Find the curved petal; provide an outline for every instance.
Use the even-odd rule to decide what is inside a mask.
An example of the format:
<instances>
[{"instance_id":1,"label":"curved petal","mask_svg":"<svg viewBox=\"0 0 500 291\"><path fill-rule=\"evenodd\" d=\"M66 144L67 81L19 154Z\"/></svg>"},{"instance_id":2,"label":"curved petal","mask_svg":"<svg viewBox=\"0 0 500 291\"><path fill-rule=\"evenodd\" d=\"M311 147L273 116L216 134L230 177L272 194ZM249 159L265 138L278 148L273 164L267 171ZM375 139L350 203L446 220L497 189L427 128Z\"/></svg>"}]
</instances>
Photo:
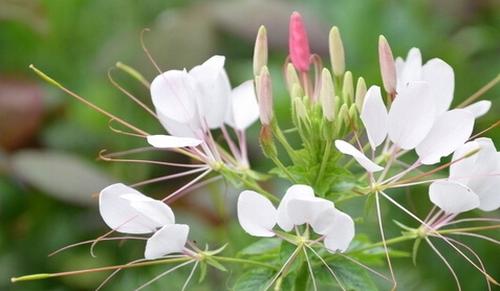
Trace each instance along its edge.
<instances>
[{"instance_id":1,"label":"curved petal","mask_svg":"<svg viewBox=\"0 0 500 291\"><path fill-rule=\"evenodd\" d=\"M324 211L329 208L334 208L334 203L328 200L316 197L306 197L304 198L298 198L290 199L287 205L287 210L290 221L295 225L301 225L305 223L309 224L313 223L318 215Z\"/></svg>"},{"instance_id":2,"label":"curved petal","mask_svg":"<svg viewBox=\"0 0 500 291\"><path fill-rule=\"evenodd\" d=\"M218 128L223 124L228 108L228 100L231 90L230 83L224 68L225 57L221 56L215 55L202 64L191 69L189 73L196 81L201 94L197 95L197 99L201 118L205 121L209 128Z\"/></svg>"},{"instance_id":3,"label":"curved petal","mask_svg":"<svg viewBox=\"0 0 500 291\"><path fill-rule=\"evenodd\" d=\"M179 137L187 137L196 138L203 137L203 133L204 131L203 127L199 124L199 120L194 118L192 122L185 122L185 123L177 121L167 117L160 112L157 113L159 119L161 123L164 127L171 135Z\"/></svg>"},{"instance_id":4,"label":"curved petal","mask_svg":"<svg viewBox=\"0 0 500 291\"><path fill-rule=\"evenodd\" d=\"M435 122L432 128L423 141L416 147L416 151L422 163L427 165L438 163L441 157L444 157L449 155L466 142L472 133L474 122L474 117L468 110L462 109L453 109L455 110L448 111L440 115Z\"/></svg>"},{"instance_id":5,"label":"curved petal","mask_svg":"<svg viewBox=\"0 0 500 291\"><path fill-rule=\"evenodd\" d=\"M239 195L237 206L237 213L240 225L246 232L253 236L262 237L271 237L275 235L272 230L276 224L277 216L277 211L269 200L257 192L246 190Z\"/></svg>"},{"instance_id":6,"label":"curved petal","mask_svg":"<svg viewBox=\"0 0 500 291\"><path fill-rule=\"evenodd\" d=\"M456 149L452 157L452 162L453 162L450 166L449 175L449 179L466 185L469 179L473 174L479 152L465 158L464 157L468 155L481 148L480 144L476 141L472 141L464 144Z\"/></svg>"},{"instance_id":7,"label":"curved petal","mask_svg":"<svg viewBox=\"0 0 500 291\"><path fill-rule=\"evenodd\" d=\"M291 231L294 225L288 214L288 204L290 200L298 198L314 198L314 192L313 188L307 185L296 184L288 188L279 205L277 209L277 222L280 227L285 231Z\"/></svg>"},{"instance_id":8,"label":"curved petal","mask_svg":"<svg viewBox=\"0 0 500 291\"><path fill-rule=\"evenodd\" d=\"M197 139L186 137L181 137L166 135L151 135L147 137L147 142L152 146L156 148L171 148L190 147L194 147L202 143L202 141Z\"/></svg>"},{"instance_id":9,"label":"curved petal","mask_svg":"<svg viewBox=\"0 0 500 291\"><path fill-rule=\"evenodd\" d=\"M447 111L450 106L453 99L454 87L454 72L451 66L442 60L437 58L435 58L428 61L422 68L422 80L429 83L429 92L435 103L436 109L435 114L439 115Z\"/></svg>"},{"instance_id":10,"label":"curved petal","mask_svg":"<svg viewBox=\"0 0 500 291\"><path fill-rule=\"evenodd\" d=\"M187 239L189 231L189 226L184 224L172 224L164 226L160 229L147 240L144 257L149 260L157 259L169 254L175 253L179 253L183 252Z\"/></svg>"},{"instance_id":11,"label":"curved petal","mask_svg":"<svg viewBox=\"0 0 500 291\"><path fill-rule=\"evenodd\" d=\"M438 181L432 183L429 188L429 195L431 202L449 214L456 214L477 208L480 204L478 195L465 185L456 182L448 181Z\"/></svg>"},{"instance_id":12,"label":"curved petal","mask_svg":"<svg viewBox=\"0 0 500 291\"><path fill-rule=\"evenodd\" d=\"M475 166L470 174L471 175L468 180L467 185L479 196L480 204L479 208L484 211L492 211L498 209L500 206L500 153L496 151L496 149L491 139L487 138L479 138L474 141L480 145L480 150L477 154L477 157L475 161Z\"/></svg>"},{"instance_id":13,"label":"curved petal","mask_svg":"<svg viewBox=\"0 0 500 291\"><path fill-rule=\"evenodd\" d=\"M197 115L198 115L196 101L199 97L200 93L194 78L189 75L186 71L176 70L170 70L157 76L151 84L150 90L153 104L160 118L163 116L181 123L190 123L194 125L198 124Z\"/></svg>"},{"instance_id":14,"label":"curved petal","mask_svg":"<svg viewBox=\"0 0 500 291\"><path fill-rule=\"evenodd\" d=\"M107 187L100 192L99 201L99 210L102 217L105 222L110 228L122 233L141 234L152 233L158 228L166 224L174 223L175 219L172 211L167 205L160 201L149 198L136 190L121 183L117 183Z\"/></svg>"},{"instance_id":15,"label":"curved petal","mask_svg":"<svg viewBox=\"0 0 500 291\"><path fill-rule=\"evenodd\" d=\"M388 134L391 141L401 148L407 150L412 149L418 145L425 137L430 130L433 124L435 116L434 109L434 102L428 91L428 84L424 82L411 82L401 90L394 100L389 111L388 118Z\"/></svg>"},{"instance_id":16,"label":"curved petal","mask_svg":"<svg viewBox=\"0 0 500 291\"><path fill-rule=\"evenodd\" d=\"M474 116L474 118L478 118L486 114L490 109L492 104L491 101L487 100L483 100L474 103L463 108L464 109L469 110Z\"/></svg>"},{"instance_id":17,"label":"curved petal","mask_svg":"<svg viewBox=\"0 0 500 291\"><path fill-rule=\"evenodd\" d=\"M253 124L259 117L259 106L256 98L254 85L252 79L243 83L237 87L232 90L229 99L230 104L225 121L229 125L239 130L244 130Z\"/></svg>"},{"instance_id":18,"label":"curved petal","mask_svg":"<svg viewBox=\"0 0 500 291\"><path fill-rule=\"evenodd\" d=\"M422 59L420 51L418 48L411 48L408 53L405 62L398 61L396 62L397 78L397 91L398 93L402 91L411 83L417 81L421 81L422 69Z\"/></svg>"},{"instance_id":19,"label":"curved petal","mask_svg":"<svg viewBox=\"0 0 500 291\"><path fill-rule=\"evenodd\" d=\"M387 127L388 113L385 105L382 98L380 87L376 86L371 86L367 92L365 96L364 102L362 110L360 117L366 129L368 138L372 149L374 149L384 141L387 135Z\"/></svg>"},{"instance_id":20,"label":"curved petal","mask_svg":"<svg viewBox=\"0 0 500 291\"><path fill-rule=\"evenodd\" d=\"M351 156L364 168L369 172L375 172L383 170L383 167L380 166L376 164L369 159L360 151L350 144L342 140L336 140L335 145L338 150L344 154L350 155Z\"/></svg>"},{"instance_id":21,"label":"curved petal","mask_svg":"<svg viewBox=\"0 0 500 291\"><path fill-rule=\"evenodd\" d=\"M336 210L334 218L326 235L324 240L324 244L328 251L333 252L339 251L340 252L344 252L349 246L355 234L355 226L354 222L350 216L343 212Z\"/></svg>"}]
</instances>

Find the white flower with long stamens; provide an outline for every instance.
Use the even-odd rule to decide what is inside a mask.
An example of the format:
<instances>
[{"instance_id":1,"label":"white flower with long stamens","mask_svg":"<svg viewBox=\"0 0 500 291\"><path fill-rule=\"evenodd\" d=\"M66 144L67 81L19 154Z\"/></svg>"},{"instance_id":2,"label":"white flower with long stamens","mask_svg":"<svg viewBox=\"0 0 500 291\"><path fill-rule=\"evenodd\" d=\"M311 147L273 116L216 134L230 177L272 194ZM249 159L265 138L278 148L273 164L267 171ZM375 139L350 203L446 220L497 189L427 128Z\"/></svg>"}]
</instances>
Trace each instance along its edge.
<instances>
[{"instance_id":1,"label":"white flower with long stamens","mask_svg":"<svg viewBox=\"0 0 500 291\"><path fill-rule=\"evenodd\" d=\"M498 195L498 189L500 189L500 153L496 151L494 144L489 138L480 138L465 144L454 153L453 158L454 163L450 167L450 174L448 180L444 181L439 181L432 183L429 190L429 194L431 201L446 212L452 214L456 214L478 208L484 211L492 211L500 208L500 195ZM466 155L478 149L477 153L467 157Z\"/></svg>"},{"instance_id":2,"label":"white flower with long stamens","mask_svg":"<svg viewBox=\"0 0 500 291\"><path fill-rule=\"evenodd\" d=\"M121 183L117 183L109 186L101 191L99 199L99 207L100 213L103 219L108 226L115 231L123 233L136 234L145 234L154 233L147 241L145 252L145 259L155 259L173 253L180 253L184 251L189 231L189 226L182 224L175 224L175 217L170 207L162 201L156 200L146 196L138 191Z\"/></svg>"},{"instance_id":3,"label":"white flower with long stamens","mask_svg":"<svg viewBox=\"0 0 500 291\"><path fill-rule=\"evenodd\" d=\"M315 232L323 236L325 246L329 251L334 252L338 251L342 252L346 250L354 236L354 222L348 215L336 209L331 201L314 196L314 192L312 188L306 185L293 185L287 190L277 210L269 200L257 192L251 191L243 191L238 198L238 217L240 224L244 230L252 236L263 237L271 237L276 235L273 229L277 223L284 231L290 231L295 226L306 224L310 225Z\"/></svg>"},{"instance_id":4,"label":"white flower with long stamens","mask_svg":"<svg viewBox=\"0 0 500 291\"><path fill-rule=\"evenodd\" d=\"M185 70L170 70L157 76L151 84L151 96L159 119L162 124L172 136L166 136L158 135L148 138L148 142L155 147L163 148L188 147L196 146L206 139L206 133L211 129L220 128L224 122L239 130L243 130L252 124L258 117L258 108L252 81L247 81L232 90L224 67L225 57L215 55L200 65L193 67L189 72ZM185 139L189 137L195 139Z\"/></svg>"}]
</instances>

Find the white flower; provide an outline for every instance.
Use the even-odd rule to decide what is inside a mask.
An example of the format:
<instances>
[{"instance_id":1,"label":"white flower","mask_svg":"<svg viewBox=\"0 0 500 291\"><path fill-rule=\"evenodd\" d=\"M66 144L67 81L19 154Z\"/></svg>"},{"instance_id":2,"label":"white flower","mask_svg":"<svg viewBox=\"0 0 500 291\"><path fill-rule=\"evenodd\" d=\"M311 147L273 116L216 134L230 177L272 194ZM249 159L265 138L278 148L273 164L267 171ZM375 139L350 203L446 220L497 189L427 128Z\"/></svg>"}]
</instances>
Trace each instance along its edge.
<instances>
[{"instance_id":1,"label":"white flower","mask_svg":"<svg viewBox=\"0 0 500 291\"><path fill-rule=\"evenodd\" d=\"M354 237L354 222L348 215L336 209L331 201L322 198L314 197L314 193L311 187L304 185L293 185L287 191L282 200L277 210L269 200L257 192L251 191L244 191L239 195L237 209L239 222L243 229L252 236L265 237L271 237L275 235L273 229L277 223L285 231L291 231L295 225L309 224L316 233L324 236L324 243L326 248L331 252L340 251L345 251Z\"/></svg>"},{"instance_id":2,"label":"white flower","mask_svg":"<svg viewBox=\"0 0 500 291\"><path fill-rule=\"evenodd\" d=\"M153 81L150 88L152 100L158 116L162 124L172 136L155 136L155 138L148 138L148 142L153 146L162 148L196 146L205 138L205 134L208 130L219 128L226 122L237 129L243 130L254 122L258 117L258 108L252 81L248 81L232 90L224 67L225 57L215 55L200 65L196 66L189 71L183 70L169 70L157 76ZM175 137L187 137L195 139L180 139Z\"/></svg>"},{"instance_id":3,"label":"white flower","mask_svg":"<svg viewBox=\"0 0 500 291\"><path fill-rule=\"evenodd\" d=\"M496 151L495 147L491 139L485 138L478 138L476 140L466 143L455 151L452 161L456 161L450 167L450 172L448 180L435 182L430 186L429 193L431 201L446 212L456 214L477 208L486 211L492 211L500 208L500 196L498 190L500 187L500 153ZM476 154L466 157L476 150L479 150Z\"/></svg>"},{"instance_id":4,"label":"white flower","mask_svg":"<svg viewBox=\"0 0 500 291\"><path fill-rule=\"evenodd\" d=\"M189 230L187 225L179 224L175 224L175 217L170 207L161 201L153 199L144 195L138 191L121 183L117 183L104 188L101 192L99 198L99 207L100 213L103 219L108 226L115 231L123 233L136 234L147 234L155 232L152 237L148 239L145 251L145 259L155 259L171 253L182 252L186 243Z\"/></svg>"}]
</instances>

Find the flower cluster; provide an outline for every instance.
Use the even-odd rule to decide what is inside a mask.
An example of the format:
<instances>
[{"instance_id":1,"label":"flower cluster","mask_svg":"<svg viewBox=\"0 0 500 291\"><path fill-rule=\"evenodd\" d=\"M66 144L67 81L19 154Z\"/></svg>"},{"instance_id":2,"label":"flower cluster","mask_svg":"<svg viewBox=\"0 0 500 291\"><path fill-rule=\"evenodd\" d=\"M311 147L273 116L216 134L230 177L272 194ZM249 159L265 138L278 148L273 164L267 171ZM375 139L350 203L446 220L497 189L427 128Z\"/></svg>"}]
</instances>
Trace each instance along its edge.
<instances>
[{"instance_id":1,"label":"flower cluster","mask_svg":"<svg viewBox=\"0 0 500 291\"><path fill-rule=\"evenodd\" d=\"M286 290L285 284L294 284L298 289L319 288L315 273L327 270L333 277L333 284L344 290L351 287L335 273L339 270L354 270L347 277L368 280L357 276L367 270L393 283L394 290L398 283L390 261L392 244L414 239L414 261L420 241L425 240L451 271L460 289L460 282L450 265L429 238L441 238L485 276L487 284L499 284L487 272L474 250L448 235L468 235L499 243L491 238L470 232L500 227L496 225L454 229L451 225L469 221L499 222L493 218L454 219L461 213L474 209L492 211L500 208L500 154L490 139L473 135L475 119L489 112L492 102L484 100L472 104L481 94L476 94L455 108L450 110L454 95L454 70L444 61L435 57L423 64L420 49L412 48L405 59L394 57L388 41L382 35L379 39L378 52L384 95L380 85L367 86L363 77L354 78L352 72L346 70L344 45L337 26L330 29L329 40L331 69L324 67L320 56L311 52L305 25L300 14L295 12L290 16L289 55L284 65L284 77L291 101L291 130L283 131L274 115L272 78L268 68L267 32L263 26L258 30L253 57L254 78L232 89L224 65L224 56L214 56L190 70L170 70L159 74L148 87L155 108L154 112L125 91L127 95L158 119L169 134L152 135L103 110L62 86L35 68L39 75L79 100L132 130L156 149L183 154L194 160L193 165L155 161L114 159L115 155L100 155L103 160L139 162L194 169L132 185L137 186L201 172L199 176L161 200L155 200L124 184L114 184L102 190L99 197L100 212L104 221L112 230L100 239L116 232L135 235L152 235L147 239L144 259L172 263L169 254L181 254L174 259L182 263L150 281L145 286L189 262L195 264L183 288L187 285L199 263L204 278L207 264L221 271L227 270L220 262L255 266L256 270L245 270L236 282L234 289L244 286L260 289ZM177 223L169 205L182 194L216 180L199 181L213 171L242 190L237 201L237 218L244 231L260 240L231 257L217 256L225 247L213 251L201 250L188 240L189 226ZM371 243L355 235L355 223L343 201L374 197L381 242ZM429 183L429 198L435 206L424 220L393 199L389 190ZM251 170L244 131L258 119L261 123L260 147L276 168L264 174ZM400 236L386 240L379 198L384 198L418 222L418 228L395 223L404 230ZM262 188L259 181L272 176L282 178L292 184L280 198ZM369 251L380 247L385 251L377 255L386 258L391 279L362 263L378 256ZM453 153L451 161L427 171L422 167L435 165ZM219 129L226 143L217 144L213 129ZM449 178L441 178L433 175L449 167ZM14 279L23 280L46 278L40 274ZM474 254L479 265L463 252L463 248ZM234 128L235 143L225 125ZM410 154L413 164L405 162ZM289 134L297 135L295 139L288 138ZM276 254L276 240L280 250ZM133 70L132 76L141 75Z\"/></svg>"}]
</instances>

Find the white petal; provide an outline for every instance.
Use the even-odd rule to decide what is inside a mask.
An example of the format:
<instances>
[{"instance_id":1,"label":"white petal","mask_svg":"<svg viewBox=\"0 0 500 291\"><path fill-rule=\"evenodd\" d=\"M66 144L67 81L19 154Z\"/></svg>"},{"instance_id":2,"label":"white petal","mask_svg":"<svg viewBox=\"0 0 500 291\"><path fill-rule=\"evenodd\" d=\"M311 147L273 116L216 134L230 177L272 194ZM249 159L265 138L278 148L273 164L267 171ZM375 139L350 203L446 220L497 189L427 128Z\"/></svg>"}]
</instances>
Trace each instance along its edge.
<instances>
[{"instance_id":1,"label":"white petal","mask_svg":"<svg viewBox=\"0 0 500 291\"><path fill-rule=\"evenodd\" d=\"M464 109L469 110L474 116L474 118L477 118L482 116L486 114L490 109L492 104L491 101L487 100L483 100L474 103L468 106L464 107Z\"/></svg>"},{"instance_id":2,"label":"white petal","mask_svg":"<svg viewBox=\"0 0 500 291\"><path fill-rule=\"evenodd\" d=\"M129 201L131 207L133 208L143 216L149 218L155 224L157 228L169 224L175 224L175 218L174 214L169 206L163 202L158 200L153 199L144 195L128 194L124 194L119 197L123 199Z\"/></svg>"},{"instance_id":3,"label":"white petal","mask_svg":"<svg viewBox=\"0 0 500 291\"><path fill-rule=\"evenodd\" d=\"M146 259L151 260L163 257L163 256L174 253L179 253L183 252L187 239L189 231L189 226L184 224L171 224L165 226L160 229L152 236L147 240L145 251L144 255Z\"/></svg>"},{"instance_id":4,"label":"white petal","mask_svg":"<svg viewBox=\"0 0 500 291\"><path fill-rule=\"evenodd\" d=\"M434 111L434 103L428 91L428 84L423 82L412 82L401 90L395 98L391 106L388 116L388 133L390 140L403 149L407 150L412 149L418 145L425 137L431 128L433 124L435 116Z\"/></svg>"},{"instance_id":5,"label":"white petal","mask_svg":"<svg viewBox=\"0 0 500 291\"><path fill-rule=\"evenodd\" d=\"M237 87L232 90L229 99L230 104L226 119L226 123L235 128L240 130L244 130L254 123L259 117L259 108L256 97L255 90L252 79L243 83Z\"/></svg>"},{"instance_id":6,"label":"white petal","mask_svg":"<svg viewBox=\"0 0 500 291\"><path fill-rule=\"evenodd\" d=\"M342 140L336 140L335 145L338 150L344 154L350 155L351 156L364 168L369 172L375 172L383 170L383 167L380 166L376 164L369 159L360 151L350 144Z\"/></svg>"},{"instance_id":7,"label":"white petal","mask_svg":"<svg viewBox=\"0 0 500 291\"><path fill-rule=\"evenodd\" d=\"M117 183L107 187L100 192L99 201L99 207L100 213L104 221L110 228L122 233L141 234L150 233L154 232L157 228L169 223L174 223L175 218L170 208L162 202L149 198L136 190L121 183ZM152 208L156 210L154 213L158 215L151 217L149 213L144 211L145 208ZM143 202L140 206L132 205L134 200Z\"/></svg>"},{"instance_id":8,"label":"white petal","mask_svg":"<svg viewBox=\"0 0 500 291\"><path fill-rule=\"evenodd\" d=\"M275 235L272 230L276 224L277 216L277 211L269 200L257 192L247 190L242 192L239 196L237 206L237 212L240 225L245 231L251 235L261 237L271 237Z\"/></svg>"},{"instance_id":9,"label":"white petal","mask_svg":"<svg viewBox=\"0 0 500 291\"><path fill-rule=\"evenodd\" d=\"M441 157L444 157L449 155L466 142L472 133L474 122L474 117L470 112L464 109L453 109L455 110L448 111L438 116L431 130L422 142L416 147L416 151L420 158L423 164L431 164L438 163Z\"/></svg>"},{"instance_id":10,"label":"white petal","mask_svg":"<svg viewBox=\"0 0 500 291\"><path fill-rule=\"evenodd\" d=\"M367 92L365 96L364 102L362 110L360 117L366 129L368 138L372 149L374 149L384 141L387 135L387 127L388 115L387 110L382 98L381 91L380 87L376 86L371 86Z\"/></svg>"},{"instance_id":11,"label":"white petal","mask_svg":"<svg viewBox=\"0 0 500 291\"><path fill-rule=\"evenodd\" d=\"M471 189L464 185L456 182L448 181L438 181L432 183L429 188L429 196L431 201L447 213L456 214L474 209L479 206L479 197Z\"/></svg>"},{"instance_id":12,"label":"white petal","mask_svg":"<svg viewBox=\"0 0 500 291\"><path fill-rule=\"evenodd\" d=\"M324 211L329 208L334 208L334 203L328 200L316 197L307 197L305 198L298 198L290 199L287 205L287 209L288 215L291 221L295 225L301 225L305 223L309 224L313 223L318 215Z\"/></svg>"},{"instance_id":13,"label":"white petal","mask_svg":"<svg viewBox=\"0 0 500 291\"><path fill-rule=\"evenodd\" d=\"M329 230L325 237L324 242L325 247L331 252L335 252L337 251L344 252L349 246L355 234L355 226L354 222L350 216L342 212L337 210L337 213L335 214L335 218L330 226Z\"/></svg>"},{"instance_id":14,"label":"white petal","mask_svg":"<svg viewBox=\"0 0 500 291\"><path fill-rule=\"evenodd\" d=\"M171 148L190 147L194 147L200 144L202 141L197 139L186 137L181 137L166 135L151 135L147 136L147 140L150 145L156 148Z\"/></svg>"},{"instance_id":15,"label":"white petal","mask_svg":"<svg viewBox=\"0 0 500 291\"><path fill-rule=\"evenodd\" d=\"M455 150L452 159L452 164L450 165L449 178L454 181L459 182L463 184L467 184L467 182L474 171L475 170L476 160L479 154L479 152L472 155L466 158L464 156L468 155L475 151L480 149L480 145L477 141L472 141L464 144Z\"/></svg>"},{"instance_id":16,"label":"white petal","mask_svg":"<svg viewBox=\"0 0 500 291\"><path fill-rule=\"evenodd\" d=\"M486 211L493 211L500 207L500 153L498 153L491 139L487 138L479 138L474 141L480 145L480 151L476 154L475 165L472 169L467 184L479 197L480 203L479 209Z\"/></svg>"},{"instance_id":17,"label":"white petal","mask_svg":"<svg viewBox=\"0 0 500 291\"><path fill-rule=\"evenodd\" d=\"M157 114L161 123L167 130L171 135L181 137L189 137L194 138L203 137L204 128L199 124L198 119L193 119L192 122L179 122L164 115L160 112L157 112Z\"/></svg>"},{"instance_id":18,"label":"white petal","mask_svg":"<svg viewBox=\"0 0 500 291\"><path fill-rule=\"evenodd\" d=\"M157 76L153 81L150 88L153 103L159 115L159 117L164 116L181 123L192 123L194 127L199 127L198 116L196 101L199 97L200 93L195 80L186 71L176 70L170 70Z\"/></svg>"},{"instance_id":19,"label":"white petal","mask_svg":"<svg viewBox=\"0 0 500 291\"><path fill-rule=\"evenodd\" d=\"M436 116L448 110L453 99L454 87L454 72L451 66L442 60L437 58L428 61L422 68L422 80L429 83L429 90L430 94L434 100L436 108Z\"/></svg>"},{"instance_id":20,"label":"white petal","mask_svg":"<svg viewBox=\"0 0 500 291\"><path fill-rule=\"evenodd\" d=\"M291 231L294 225L288 214L288 204L290 200L298 198L314 198L314 191L312 187L305 185L297 184L289 187L285 194L282 198L277 210L277 222L280 227L285 231Z\"/></svg>"},{"instance_id":21,"label":"white petal","mask_svg":"<svg viewBox=\"0 0 500 291\"><path fill-rule=\"evenodd\" d=\"M420 51L418 48L413 48L409 50L406 60L405 60L404 64L399 63L397 68L397 90L398 94L401 91L411 83L417 81L421 81L422 69L422 59Z\"/></svg>"},{"instance_id":22,"label":"white petal","mask_svg":"<svg viewBox=\"0 0 500 291\"><path fill-rule=\"evenodd\" d=\"M223 124L228 108L228 100L231 89L228 77L224 68L225 57L216 55L207 60L201 65L195 67L190 70L189 74L196 80L201 93L198 97L198 104L201 118L205 121L210 128L218 128Z\"/></svg>"}]
</instances>

